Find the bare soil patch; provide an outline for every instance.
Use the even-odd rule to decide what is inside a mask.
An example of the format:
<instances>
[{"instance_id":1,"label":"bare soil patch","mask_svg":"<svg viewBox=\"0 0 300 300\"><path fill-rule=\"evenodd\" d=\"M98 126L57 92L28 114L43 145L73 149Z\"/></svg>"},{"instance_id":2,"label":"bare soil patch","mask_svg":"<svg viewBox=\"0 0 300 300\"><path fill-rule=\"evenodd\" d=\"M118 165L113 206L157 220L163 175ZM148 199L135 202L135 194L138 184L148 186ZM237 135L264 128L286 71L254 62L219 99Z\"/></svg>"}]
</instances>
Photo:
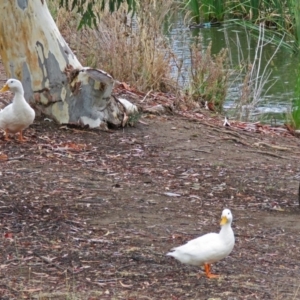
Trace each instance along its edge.
<instances>
[{"instance_id":1,"label":"bare soil patch","mask_svg":"<svg viewBox=\"0 0 300 300\"><path fill-rule=\"evenodd\" d=\"M107 132L61 126L40 118L25 132L28 142L22 144L15 140L8 142L1 140L0 206L1 228L0 299L284 299L296 299L300 297L299 267L300 253L298 196L298 163L300 140L294 137L271 134L245 133L219 127L177 116L144 117L142 119L145 124L138 123L135 127ZM224 206L230 208L234 216L233 226L237 241L232 254L226 259L212 266L213 271L222 275L220 279L207 279L203 274L202 269L184 265L164 255L169 249L204 233L219 230L219 217ZM266 144L289 149L282 151L261 145Z\"/></svg>"}]
</instances>

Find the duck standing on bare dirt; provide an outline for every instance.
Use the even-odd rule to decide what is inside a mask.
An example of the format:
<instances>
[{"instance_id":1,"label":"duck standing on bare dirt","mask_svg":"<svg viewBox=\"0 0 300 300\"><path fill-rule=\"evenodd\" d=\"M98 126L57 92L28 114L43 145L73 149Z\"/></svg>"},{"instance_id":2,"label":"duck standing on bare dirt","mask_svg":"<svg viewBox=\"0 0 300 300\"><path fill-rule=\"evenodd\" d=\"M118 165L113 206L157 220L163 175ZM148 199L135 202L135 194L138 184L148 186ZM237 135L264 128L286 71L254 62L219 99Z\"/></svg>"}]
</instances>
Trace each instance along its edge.
<instances>
[{"instance_id":1,"label":"duck standing on bare dirt","mask_svg":"<svg viewBox=\"0 0 300 300\"><path fill-rule=\"evenodd\" d=\"M167 253L168 256L171 256L178 260L182 263L199 266L204 265L206 276L209 278L217 278L218 276L211 273L211 264L216 262L228 256L231 252L233 248L235 243L235 239L233 231L231 227L232 220L233 218L230 209L224 209L221 216L221 229L219 233L209 233L192 240L181 246L172 249L172 252Z\"/></svg>"},{"instance_id":2,"label":"duck standing on bare dirt","mask_svg":"<svg viewBox=\"0 0 300 300\"><path fill-rule=\"evenodd\" d=\"M22 142L26 140L23 137L22 131L28 127L33 123L35 116L35 112L27 102L24 97L24 90L22 84L19 80L13 79L9 79L0 91L0 92L4 92L9 90L14 93L14 97L11 104L7 105L4 109L0 111L0 129L5 130L5 135L4 139L9 141L8 134L11 133L20 133L18 140Z\"/></svg>"}]
</instances>

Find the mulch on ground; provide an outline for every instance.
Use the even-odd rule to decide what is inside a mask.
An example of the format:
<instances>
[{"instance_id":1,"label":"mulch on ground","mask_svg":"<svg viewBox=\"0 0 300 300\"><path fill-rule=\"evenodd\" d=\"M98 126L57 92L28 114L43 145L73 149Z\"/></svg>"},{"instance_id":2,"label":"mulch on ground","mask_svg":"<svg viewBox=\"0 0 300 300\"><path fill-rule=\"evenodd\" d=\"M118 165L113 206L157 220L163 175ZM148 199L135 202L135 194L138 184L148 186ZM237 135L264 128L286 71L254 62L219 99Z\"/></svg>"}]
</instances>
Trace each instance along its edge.
<instances>
[{"instance_id":1,"label":"mulch on ground","mask_svg":"<svg viewBox=\"0 0 300 300\"><path fill-rule=\"evenodd\" d=\"M107 132L60 125L38 118L24 134L30 140L21 144L15 139L8 142L0 140L0 210L1 222L0 299L223 299L297 299L300 294L298 290L300 243L299 237L298 176L299 139L287 134L280 134L276 132L254 132L233 128L225 128L215 122L177 115L144 115L136 126ZM230 208L234 216L233 226L236 236L236 244L231 256L213 265L213 272L223 275L219 279L206 279L201 268L186 266L164 255L170 249L206 232L218 231L220 214L224 207Z\"/></svg>"}]
</instances>

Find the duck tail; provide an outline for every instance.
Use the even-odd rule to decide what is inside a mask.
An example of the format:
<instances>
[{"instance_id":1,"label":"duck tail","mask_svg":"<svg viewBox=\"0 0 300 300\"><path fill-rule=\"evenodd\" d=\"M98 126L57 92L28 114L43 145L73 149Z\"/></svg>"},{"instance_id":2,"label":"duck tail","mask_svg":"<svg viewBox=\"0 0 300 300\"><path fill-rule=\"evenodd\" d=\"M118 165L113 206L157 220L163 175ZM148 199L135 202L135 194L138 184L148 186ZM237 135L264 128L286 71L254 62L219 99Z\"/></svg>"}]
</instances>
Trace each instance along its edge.
<instances>
[{"instance_id":1,"label":"duck tail","mask_svg":"<svg viewBox=\"0 0 300 300\"><path fill-rule=\"evenodd\" d=\"M174 252L169 252L165 255L168 256L176 257L174 255Z\"/></svg>"}]
</instances>

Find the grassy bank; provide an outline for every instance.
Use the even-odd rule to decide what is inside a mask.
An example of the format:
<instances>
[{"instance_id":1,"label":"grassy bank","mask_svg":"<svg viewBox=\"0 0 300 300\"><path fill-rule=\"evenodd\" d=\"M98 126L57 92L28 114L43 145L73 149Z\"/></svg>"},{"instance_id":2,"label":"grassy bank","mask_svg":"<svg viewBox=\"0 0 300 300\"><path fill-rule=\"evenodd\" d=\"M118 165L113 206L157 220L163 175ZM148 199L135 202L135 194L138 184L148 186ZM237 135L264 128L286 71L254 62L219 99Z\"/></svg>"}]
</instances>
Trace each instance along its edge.
<instances>
[{"instance_id":1,"label":"grassy bank","mask_svg":"<svg viewBox=\"0 0 300 300\"><path fill-rule=\"evenodd\" d=\"M275 34L279 36L285 35L289 36L289 39L295 39L295 46L292 50L299 51L300 32L300 17L299 13L300 9L300 2L297 0L288 0L284 1L278 0L248 0L244 1L240 0L231 1L211 0L184 0L183 10L190 16L190 22L200 23L201 22L214 22L223 21L228 22L233 21L242 22L247 26L252 27L256 25L263 24L267 28L271 30L272 34Z\"/></svg>"},{"instance_id":2,"label":"grassy bank","mask_svg":"<svg viewBox=\"0 0 300 300\"><path fill-rule=\"evenodd\" d=\"M174 77L174 73L180 74L182 70L182 60L187 58L177 57L173 50L168 35L169 24L172 24L172 14L177 14L184 8L186 13L185 17L186 25L193 19L191 11L187 12L192 6L202 10L206 7L207 11L204 15L208 15L212 18L218 19L215 14L210 14L212 7L207 0L202 2L202 6L195 2L189 1L184 7L180 1L140 1L134 16L128 12L128 8L124 5L117 11L111 14L109 9L101 11L100 7L94 7L95 12L100 13L100 20L95 28L84 28L79 31L77 29L81 19L80 14L60 9L57 1L49 1L49 7L60 29L83 65L100 68L108 72L117 80L127 84L141 92L146 93L153 91L173 94L177 99L176 104L186 104L190 107L198 107L205 104L210 104L216 111L221 112L227 94L229 78L234 77L234 71L238 74L239 80L242 84L240 100L236 107L235 117L247 120L251 113L243 114L244 108L254 109L259 101L264 90L264 85L268 80L269 70L259 70L262 53L257 54L254 62L249 61L249 57L239 63L240 68L228 65L228 50L223 50L216 56L211 55L209 46L206 50L201 47L201 40L196 38L190 45L190 65L188 85L183 87L179 83L180 76ZM260 16L263 12L258 13L254 6L250 9L245 6L240 17L254 20L254 15ZM266 27L261 24L258 28L258 49L263 50L263 41L268 33ZM219 11L224 10L229 14L227 1L219 5ZM232 16L238 14L238 1L235 2L236 7L230 6ZM171 66L177 70L172 70Z\"/></svg>"}]
</instances>

